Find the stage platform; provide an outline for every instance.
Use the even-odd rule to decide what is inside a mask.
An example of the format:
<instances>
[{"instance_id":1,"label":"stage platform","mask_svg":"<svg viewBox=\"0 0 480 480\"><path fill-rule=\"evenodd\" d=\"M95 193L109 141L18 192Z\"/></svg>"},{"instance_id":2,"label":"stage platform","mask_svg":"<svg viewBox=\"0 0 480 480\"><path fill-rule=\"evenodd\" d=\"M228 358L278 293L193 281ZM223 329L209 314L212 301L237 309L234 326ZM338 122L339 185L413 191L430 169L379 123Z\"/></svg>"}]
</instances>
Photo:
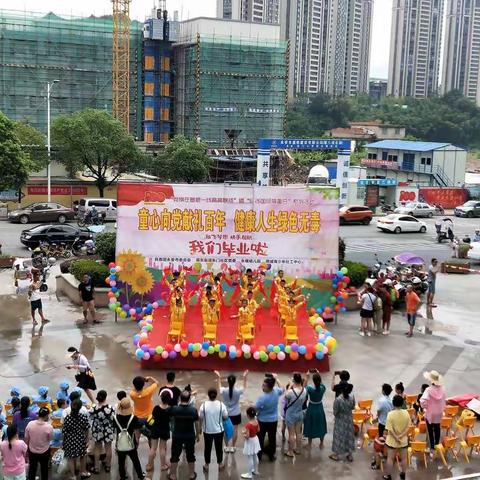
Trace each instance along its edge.
<instances>
[{"instance_id":1,"label":"stage platform","mask_svg":"<svg viewBox=\"0 0 480 480\"><path fill-rule=\"evenodd\" d=\"M157 308L153 313L152 329L148 333L148 345L152 354L148 360L142 360L142 367L149 369L177 369L220 370L237 371L248 369L255 371L277 371L281 372L302 371L314 368L326 373L329 369L328 354L321 359L316 358L318 335L310 322L305 307L298 312L298 344L286 346L283 331L277 320L275 310L260 306L255 319L255 338L250 344L251 353L246 355L242 350L242 345L236 339L238 318L234 317L238 310L237 306L222 306L215 345L217 350L222 346L226 349L224 353L217 351L201 355L201 351L192 351L192 344L203 344L203 331L200 305L188 306L185 321L185 333L184 342L188 343L190 348L174 354L166 358L165 351L171 351L175 344L168 340L169 322L169 310L166 306ZM267 355L271 354L267 361L254 358L254 352L263 350ZM230 350L234 347L237 353L235 358L230 358ZM273 345L276 351L269 352ZM288 353L292 349L297 351L292 354ZM276 358L280 350L283 354ZM302 353L305 347L307 351Z\"/></svg>"}]
</instances>

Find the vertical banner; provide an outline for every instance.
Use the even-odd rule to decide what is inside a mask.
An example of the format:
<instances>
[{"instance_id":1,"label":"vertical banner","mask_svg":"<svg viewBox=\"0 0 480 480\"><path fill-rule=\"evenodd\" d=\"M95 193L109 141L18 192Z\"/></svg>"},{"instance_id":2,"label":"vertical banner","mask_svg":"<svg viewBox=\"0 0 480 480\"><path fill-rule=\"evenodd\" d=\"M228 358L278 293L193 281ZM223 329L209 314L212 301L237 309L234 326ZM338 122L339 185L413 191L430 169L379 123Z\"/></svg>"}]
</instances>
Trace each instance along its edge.
<instances>
[{"instance_id":1,"label":"vertical banner","mask_svg":"<svg viewBox=\"0 0 480 480\"><path fill-rule=\"evenodd\" d=\"M340 193L339 202L340 206L346 205L348 202L348 182L350 163L350 150L342 149L338 150L337 171L336 185L339 189Z\"/></svg>"}]
</instances>

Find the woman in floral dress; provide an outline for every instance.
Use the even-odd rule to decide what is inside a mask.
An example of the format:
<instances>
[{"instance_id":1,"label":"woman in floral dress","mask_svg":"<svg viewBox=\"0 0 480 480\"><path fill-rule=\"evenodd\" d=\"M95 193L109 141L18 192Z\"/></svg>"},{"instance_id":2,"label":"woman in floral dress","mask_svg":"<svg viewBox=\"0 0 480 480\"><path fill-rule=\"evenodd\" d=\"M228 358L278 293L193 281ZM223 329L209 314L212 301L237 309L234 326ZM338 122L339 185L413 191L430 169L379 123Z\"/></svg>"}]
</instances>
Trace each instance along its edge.
<instances>
[{"instance_id":1,"label":"woman in floral dress","mask_svg":"<svg viewBox=\"0 0 480 480\"><path fill-rule=\"evenodd\" d=\"M112 450L112 444L114 437L114 427L113 422L114 408L107 404L107 392L104 390L100 390L97 394L96 399L98 403L92 407L90 413L92 433L92 437L95 443L94 456L94 464L92 469L92 473L99 474L99 456L103 446L105 450L104 470L109 473L111 468Z\"/></svg>"},{"instance_id":2,"label":"woman in floral dress","mask_svg":"<svg viewBox=\"0 0 480 480\"><path fill-rule=\"evenodd\" d=\"M339 460L341 456L345 455L347 460L352 462L353 458L352 454L355 449L355 439L352 412L355 406L355 398L351 392L353 388L351 384L346 384L341 387L340 395L335 399L333 407L334 418L334 426L332 446L332 454L328 457L335 461Z\"/></svg>"}]
</instances>

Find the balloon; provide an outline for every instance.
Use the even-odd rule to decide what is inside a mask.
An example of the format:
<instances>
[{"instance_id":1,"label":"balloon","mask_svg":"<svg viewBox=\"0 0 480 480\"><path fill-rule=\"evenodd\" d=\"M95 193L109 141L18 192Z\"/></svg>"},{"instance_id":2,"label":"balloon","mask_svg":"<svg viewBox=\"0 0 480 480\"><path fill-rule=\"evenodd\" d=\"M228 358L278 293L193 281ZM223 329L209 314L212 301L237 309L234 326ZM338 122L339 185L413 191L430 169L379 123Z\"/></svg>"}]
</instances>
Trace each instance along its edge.
<instances>
[{"instance_id":1,"label":"balloon","mask_svg":"<svg viewBox=\"0 0 480 480\"><path fill-rule=\"evenodd\" d=\"M236 358L236 351L229 351L229 357L232 359Z\"/></svg>"},{"instance_id":2,"label":"balloon","mask_svg":"<svg viewBox=\"0 0 480 480\"><path fill-rule=\"evenodd\" d=\"M142 359L144 357L145 353L142 349L137 349L135 352L135 354L138 359Z\"/></svg>"},{"instance_id":3,"label":"balloon","mask_svg":"<svg viewBox=\"0 0 480 480\"><path fill-rule=\"evenodd\" d=\"M136 313L138 314L142 313L142 308L140 307L136 307Z\"/></svg>"},{"instance_id":4,"label":"balloon","mask_svg":"<svg viewBox=\"0 0 480 480\"><path fill-rule=\"evenodd\" d=\"M109 278L111 277L106 277L105 279L105 283L108 284L110 284L111 279ZM109 293L111 293L110 291Z\"/></svg>"},{"instance_id":5,"label":"balloon","mask_svg":"<svg viewBox=\"0 0 480 480\"><path fill-rule=\"evenodd\" d=\"M110 262L108 265L109 268L111 269L115 267L115 263L114 262Z\"/></svg>"},{"instance_id":6,"label":"balloon","mask_svg":"<svg viewBox=\"0 0 480 480\"><path fill-rule=\"evenodd\" d=\"M277 356L278 355L274 352L272 351L268 354L268 358L271 360L276 360Z\"/></svg>"},{"instance_id":7,"label":"balloon","mask_svg":"<svg viewBox=\"0 0 480 480\"><path fill-rule=\"evenodd\" d=\"M149 346L148 344L143 344L142 347L141 347L144 352L148 352L150 347Z\"/></svg>"},{"instance_id":8,"label":"balloon","mask_svg":"<svg viewBox=\"0 0 480 480\"><path fill-rule=\"evenodd\" d=\"M220 352L225 352L227 348L226 344L220 344Z\"/></svg>"},{"instance_id":9,"label":"balloon","mask_svg":"<svg viewBox=\"0 0 480 480\"><path fill-rule=\"evenodd\" d=\"M162 346L157 346L155 350L157 354L161 355L164 350Z\"/></svg>"},{"instance_id":10,"label":"balloon","mask_svg":"<svg viewBox=\"0 0 480 480\"><path fill-rule=\"evenodd\" d=\"M184 357L188 356L188 350L184 349L182 349L180 353L181 356Z\"/></svg>"},{"instance_id":11,"label":"balloon","mask_svg":"<svg viewBox=\"0 0 480 480\"><path fill-rule=\"evenodd\" d=\"M115 311L116 310L116 306L115 303L110 303L109 305L109 309L112 311Z\"/></svg>"},{"instance_id":12,"label":"balloon","mask_svg":"<svg viewBox=\"0 0 480 480\"><path fill-rule=\"evenodd\" d=\"M324 354L323 351L317 351L315 354L316 359L318 360L322 360L324 358Z\"/></svg>"},{"instance_id":13,"label":"balloon","mask_svg":"<svg viewBox=\"0 0 480 480\"><path fill-rule=\"evenodd\" d=\"M344 300L342 296L341 295L337 297L337 302L343 302L343 300Z\"/></svg>"},{"instance_id":14,"label":"balloon","mask_svg":"<svg viewBox=\"0 0 480 480\"><path fill-rule=\"evenodd\" d=\"M167 359L169 356L169 355L168 351L164 350L161 354L161 356L163 359Z\"/></svg>"},{"instance_id":15,"label":"balloon","mask_svg":"<svg viewBox=\"0 0 480 480\"><path fill-rule=\"evenodd\" d=\"M192 352L194 349L194 345L191 343L189 343L187 348L189 352Z\"/></svg>"},{"instance_id":16,"label":"balloon","mask_svg":"<svg viewBox=\"0 0 480 480\"><path fill-rule=\"evenodd\" d=\"M285 351L288 355L292 350L291 349L291 346L290 345L286 345L285 348L284 352Z\"/></svg>"},{"instance_id":17,"label":"balloon","mask_svg":"<svg viewBox=\"0 0 480 480\"><path fill-rule=\"evenodd\" d=\"M246 359L250 359L251 357L251 353L249 352L244 352L244 358Z\"/></svg>"},{"instance_id":18,"label":"balloon","mask_svg":"<svg viewBox=\"0 0 480 480\"><path fill-rule=\"evenodd\" d=\"M323 309L321 308L317 308L317 313L319 314L323 313Z\"/></svg>"},{"instance_id":19,"label":"balloon","mask_svg":"<svg viewBox=\"0 0 480 480\"><path fill-rule=\"evenodd\" d=\"M221 345L217 344L214 346L215 352L219 353L217 352L220 352L220 346Z\"/></svg>"},{"instance_id":20,"label":"balloon","mask_svg":"<svg viewBox=\"0 0 480 480\"><path fill-rule=\"evenodd\" d=\"M268 344L267 349L268 352L272 352L274 347L272 344Z\"/></svg>"},{"instance_id":21,"label":"balloon","mask_svg":"<svg viewBox=\"0 0 480 480\"><path fill-rule=\"evenodd\" d=\"M262 345L257 349L261 352L265 352L267 350L265 346Z\"/></svg>"},{"instance_id":22,"label":"balloon","mask_svg":"<svg viewBox=\"0 0 480 480\"><path fill-rule=\"evenodd\" d=\"M115 293L116 291L117 293L117 288L114 286L112 286L111 291Z\"/></svg>"},{"instance_id":23,"label":"balloon","mask_svg":"<svg viewBox=\"0 0 480 480\"><path fill-rule=\"evenodd\" d=\"M351 280L350 277L345 277L344 276L343 281L345 284L349 284Z\"/></svg>"},{"instance_id":24,"label":"balloon","mask_svg":"<svg viewBox=\"0 0 480 480\"><path fill-rule=\"evenodd\" d=\"M237 358L241 358L242 356L242 350L240 349L239 348L236 352L236 356Z\"/></svg>"},{"instance_id":25,"label":"balloon","mask_svg":"<svg viewBox=\"0 0 480 480\"><path fill-rule=\"evenodd\" d=\"M174 351L178 353L179 352L182 350L181 345L178 343L174 345Z\"/></svg>"},{"instance_id":26,"label":"balloon","mask_svg":"<svg viewBox=\"0 0 480 480\"><path fill-rule=\"evenodd\" d=\"M209 342L203 342L201 345L202 349L207 350L209 346Z\"/></svg>"},{"instance_id":27,"label":"balloon","mask_svg":"<svg viewBox=\"0 0 480 480\"><path fill-rule=\"evenodd\" d=\"M122 267L120 266L116 266L115 268L117 273L122 271Z\"/></svg>"},{"instance_id":28,"label":"balloon","mask_svg":"<svg viewBox=\"0 0 480 480\"><path fill-rule=\"evenodd\" d=\"M298 352L294 351L291 351L289 355L291 360L295 361L298 360L299 356Z\"/></svg>"},{"instance_id":29,"label":"balloon","mask_svg":"<svg viewBox=\"0 0 480 480\"><path fill-rule=\"evenodd\" d=\"M299 347L297 343L294 343L290 346L291 350L291 351L296 352L297 352Z\"/></svg>"},{"instance_id":30,"label":"balloon","mask_svg":"<svg viewBox=\"0 0 480 480\"><path fill-rule=\"evenodd\" d=\"M159 307L159 306L158 302L154 302L152 305L153 309L158 309Z\"/></svg>"},{"instance_id":31,"label":"balloon","mask_svg":"<svg viewBox=\"0 0 480 480\"><path fill-rule=\"evenodd\" d=\"M193 268L196 272L200 272L201 270L202 264L199 262L195 262L193 266Z\"/></svg>"},{"instance_id":32,"label":"balloon","mask_svg":"<svg viewBox=\"0 0 480 480\"><path fill-rule=\"evenodd\" d=\"M324 346L323 351L324 355L327 355L329 351L328 347Z\"/></svg>"},{"instance_id":33,"label":"balloon","mask_svg":"<svg viewBox=\"0 0 480 480\"><path fill-rule=\"evenodd\" d=\"M208 352L210 355L214 353L215 352L215 348L213 346L209 346L208 348Z\"/></svg>"},{"instance_id":34,"label":"balloon","mask_svg":"<svg viewBox=\"0 0 480 480\"><path fill-rule=\"evenodd\" d=\"M186 350L188 346L188 342L184 340L183 339L180 343L180 345L182 350Z\"/></svg>"},{"instance_id":35,"label":"balloon","mask_svg":"<svg viewBox=\"0 0 480 480\"><path fill-rule=\"evenodd\" d=\"M272 265L269 263L266 264L266 269L269 270L272 268Z\"/></svg>"},{"instance_id":36,"label":"balloon","mask_svg":"<svg viewBox=\"0 0 480 480\"><path fill-rule=\"evenodd\" d=\"M194 358L198 358L200 356L200 352L196 350L194 350L192 351L192 355Z\"/></svg>"},{"instance_id":37,"label":"balloon","mask_svg":"<svg viewBox=\"0 0 480 480\"><path fill-rule=\"evenodd\" d=\"M220 266L221 271L226 271L228 269L228 265L226 263L222 263Z\"/></svg>"},{"instance_id":38,"label":"balloon","mask_svg":"<svg viewBox=\"0 0 480 480\"><path fill-rule=\"evenodd\" d=\"M201 350L202 346L201 344L197 342L197 343L194 344L194 350L199 352Z\"/></svg>"},{"instance_id":39,"label":"balloon","mask_svg":"<svg viewBox=\"0 0 480 480\"><path fill-rule=\"evenodd\" d=\"M340 311L341 313L345 313L347 310L347 308L345 307L341 307Z\"/></svg>"},{"instance_id":40,"label":"balloon","mask_svg":"<svg viewBox=\"0 0 480 480\"><path fill-rule=\"evenodd\" d=\"M242 352L246 353L249 352L250 352L250 346L247 344L243 344L241 348Z\"/></svg>"},{"instance_id":41,"label":"balloon","mask_svg":"<svg viewBox=\"0 0 480 480\"><path fill-rule=\"evenodd\" d=\"M149 332L151 332L153 330L153 326L151 324L147 324L145 327L145 329Z\"/></svg>"},{"instance_id":42,"label":"balloon","mask_svg":"<svg viewBox=\"0 0 480 480\"><path fill-rule=\"evenodd\" d=\"M260 356L260 352L259 351L255 351L253 355L253 356L255 360L259 360Z\"/></svg>"},{"instance_id":43,"label":"balloon","mask_svg":"<svg viewBox=\"0 0 480 480\"><path fill-rule=\"evenodd\" d=\"M115 296L113 292L109 291L107 294L108 298L111 299L115 299Z\"/></svg>"},{"instance_id":44,"label":"balloon","mask_svg":"<svg viewBox=\"0 0 480 480\"><path fill-rule=\"evenodd\" d=\"M348 272L348 268L346 267L342 267L340 270L342 274L346 275Z\"/></svg>"},{"instance_id":45,"label":"balloon","mask_svg":"<svg viewBox=\"0 0 480 480\"><path fill-rule=\"evenodd\" d=\"M232 345L228 348L229 352L233 351L236 351L236 347L233 345Z\"/></svg>"},{"instance_id":46,"label":"balloon","mask_svg":"<svg viewBox=\"0 0 480 480\"><path fill-rule=\"evenodd\" d=\"M168 352L171 352L173 349L173 345L171 343L167 343L165 346L165 350Z\"/></svg>"},{"instance_id":47,"label":"balloon","mask_svg":"<svg viewBox=\"0 0 480 480\"><path fill-rule=\"evenodd\" d=\"M332 311L330 307L326 307L324 311L324 313L328 315L332 313Z\"/></svg>"},{"instance_id":48,"label":"balloon","mask_svg":"<svg viewBox=\"0 0 480 480\"><path fill-rule=\"evenodd\" d=\"M219 358L223 358L222 359L226 357L226 352L224 351L220 351L219 354Z\"/></svg>"},{"instance_id":49,"label":"balloon","mask_svg":"<svg viewBox=\"0 0 480 480\"><path fill-rule=\"evenodd\" d=\"M149 360L150 358L150 354L149 352L145 352L143 359L144 360Z\"/></svg>"},{"instance_id":50,"label":"balloon","mask_svg":"<svg viewBox=\"0 0 480 480\"><path fill-rule=\"evenodd\" d=\"M155 355L156 352L154 348L149 348L149 351L148 352L150 355L151 356Z\"/></svg>"},{"instance_id":51,"label":"balloon","mask_svg":"<svg viewBox=\"0 0 480 480\"><path fill-rule=\"evenodd\" d=\"M284 352L282 351L280 351L277 355L277 359L281 361L285 360L286 356Z\"/></svg>"},{"instance_id":52,"label":"balloon","mask_svg":"<svg viewBox=\"0 0 480 480\"><path fill-rule=\"evenodd\" d=\"M208 350L206 349L202 349L200 352L200 356L203 357L207 357L208 355Z\"/></svg>"},{"instance_id":53,"label":"balloon","mask_svg":"<svg viewBox=\"0 0 480 480\"><path fill-rule=\"evenodd\" d=\"M112 275L110 276L114 277L116 272L116 269L114 268L110 268L110 272Z\"/></svg>"},{"instance_id":54,"label":"balloon","mask_svg":"<svg viewBox=\"0 0 480 480\"><path fill-rule=\"evenodd\" d=\"M171 359L175 359L177 357L177 353L174 349L173 351L170 351L169 354L169 358Z\"/></svg>"},{"instance_id":55,"label":"balloon","mask_svg":"<svg viewBox=\"0 0 480 480\"><path fill-rule=\"evenodd\" d=\"M112 291L115 291L113 292L117 291L115 287L116 287L116 281L114 280L110 280L110 286L112 287Z\"/></svg>"},{"instance_id":56,"label":"balloon","mask_svg":"<svg viewBox=\"0 0 480 480\"><path fill-rule=\"evenodd\" d=\"M157 355L154 355L153 359L156 363L157 362L161 361L162 358L161 355L155 354Z\"/></svg>"},{"instance_id":57,"label":"balloon","mask_svg":"<svg viewBox=\"0 0 480 480\"><path fill-rule=\"evenodd\" d=\"M281 343L278 345L281 351L284 351L285 349L285 344Z\"/></svg>"},{"instance_id":58,"label":"balloon","mask_svg":"<svg viewBox=\"0 0 480 480\"><path fill-rule=\"evenodd\" d=\"M129 310L129 314L131 315L135 315L136 313L135 309L131 308Z\"/></svg>"},{"instance_id":59,"label":"balloon","mask_svg":"<svg viewBox=\"0 0 480 480\"><path fill-rule=\"evenodd\" d=\"M269 357L268 356L265 352L265 355L260 357L260 360L263 362L268 362Z\"/></svg>"},{"instance_id":60,"label":"balloon","mask_svg":"<svg viewBox=\"0 0 480 480\"><path fill-rule=\"evenodd\" d=\"M298 347L298 353L302 355L305 355L307 351L306 347L303 345L302 345Z\"/></svg>"},{"instance_id":61,"label":"balloon","mask_svg":"<svg viewBox=\"0 0 480 480\"><path fill-rule=\"evenodd\" d=\"M339 271L337 273L338 280L339 278L340 280L343 279L344 276L343 272Z\"/></svg>"},{"instance_id":62,"label":"balloon","mask_svg":"<svg viewBox=\"0 0 480 480\"><path fill-rule=\"evenodd\" d=\"M312 360L313 358L313 354L309 352L307 352L304 356L306 360Z\"/></svg>"},{"instance_id":63,"label":"balloon","mask_svg":"<svg viewBox=\"0 0 480 480\"><path fill-rule=\"evenodd\" d=\"M280 351L280 347L277 345L273 347L273 353L274 351L277 355Z\"/></svg>"},{"instance_id":64,"label":"balloon","mask_svg":"<svg viewBox=\"0 0 480 480\"><path fill-rule=\"evenodd\" d=\"M330 302L333 304L335 304L337 302L337 298L335 296L331 296L330 298Z\"/></svg>"}]
</instances>

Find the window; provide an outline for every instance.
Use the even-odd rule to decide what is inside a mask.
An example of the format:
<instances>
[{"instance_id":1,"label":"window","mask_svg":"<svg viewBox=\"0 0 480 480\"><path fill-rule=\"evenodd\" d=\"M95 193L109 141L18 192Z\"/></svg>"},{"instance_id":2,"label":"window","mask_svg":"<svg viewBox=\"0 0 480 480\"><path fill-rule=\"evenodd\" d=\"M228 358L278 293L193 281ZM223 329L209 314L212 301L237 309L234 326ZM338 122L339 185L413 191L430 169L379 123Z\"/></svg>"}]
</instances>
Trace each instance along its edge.
<instances>
[{"instance_id":1,"label":"window","mask_svg":"<svg viewBox=\"0 0 480 480\"><path fill-rule=\"evenodd\" d=\"M432 162L431 158L426 158L426 165L432 165Z\"/></svg>"},{"instance_id":2,"label":"window","mask_svg":"<svg viewBox=\"0 0 480 480\"><path fill-rule=\"evenodd\" d=\"M113 200L115 201L112 201L112 207L117 208L117 201Z\"/></svg>"},{"instance_id":3,"label":"window","mask_svg":"<svg viewBox=\"0 0 480 480\"><path fill-rule=\"evenodd\" d=\"M89 206L102 207L109 207L110 203L110 201L108 200L94 200L89 202Z\"/></svg>"},{"instance_id":4,"label":"window","mask_svg":"<svg viewBox=\"0 0 480 480\"><path fill-rule=\"evenodd\" d=\"M395 134L400 134L400 128L395 128Z\"/></svg>"},{"instance_id":5,"label":"window","mask_svg":"<svg viewBox=\"0 0 480 480\"><path fill-rule=\"evenodd\" d=\"M421 165L425 165L426 161L426 159L427 158L423 157L421 159Z\"/></svg>"},{"instance_id":6,"label":"window","mask_svg":"<svg viewBox=\"0 0 480 480\"><path fill-rule=\"evenodd\" d=\"M377 159L377 153L368 153L368 159Z\"/></svg>"},{"instance_id":7,"label":"window","mask_svg":"<svg viewBox=\"0 0 480 480\"><path fill-rule=\"evenodd\" d=\"M398 156L396 155L388 155L388 161L397 162L398 160Z\"/></svg>"},{"instance_id":8,"label":"window","mask_svg":"<svg viewBox=\"0 0 480 480\"><path fill-rule=\"evenodd\" d=\"M388 156L388 152L387 151L383 151L382 154L382 160L387 160Z\"/></svg>"}]
</instances>

